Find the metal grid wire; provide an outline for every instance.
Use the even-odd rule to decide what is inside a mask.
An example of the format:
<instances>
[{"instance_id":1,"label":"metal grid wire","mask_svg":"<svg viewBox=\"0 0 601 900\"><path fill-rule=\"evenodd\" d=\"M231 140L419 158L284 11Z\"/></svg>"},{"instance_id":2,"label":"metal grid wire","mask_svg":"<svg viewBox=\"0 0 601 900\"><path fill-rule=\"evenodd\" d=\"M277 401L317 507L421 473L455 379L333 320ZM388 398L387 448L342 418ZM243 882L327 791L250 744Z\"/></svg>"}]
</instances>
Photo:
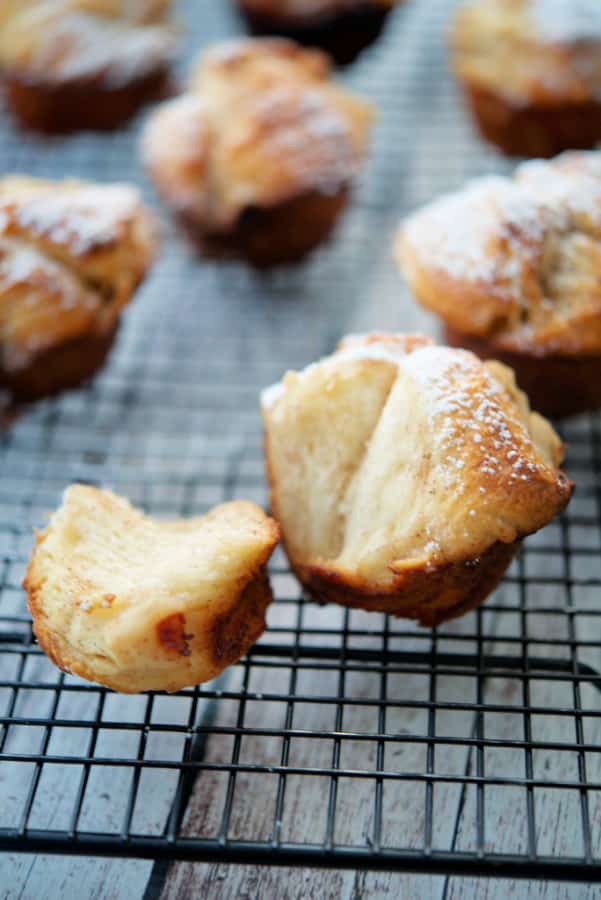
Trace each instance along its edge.
<instances>
[{"instance_id":1,"label":"metal grid wire","mask_svg":"<svg viewBox=\"0 0 601 900\"><path fill-rule=\"evenodd\" d=\"M360 328L433 328L432 322L409 303L389 257L390 236L400 214L472 175L507 169L507 163L476 140L446 67L444 28L453 2L415 0L397 11L383 39L343 77L376 102L381 112L370 169L334 241L301 267L260 276L236 264L215 265L197 261L167 225L163 258L130 310L110 362L93 385L24 411L4 429L1 446L0 519L0 847L6 850L372 868L592 880L601 878L601 606L601 428L597 416L575 420L565 427L569 472L579 487L564 517L528 542L502 586L482 609L433 632L400 621L303 600L279 550L271 569L275 593L268 632L248 656L214 683L171 695L124 697L58 672L40 652L32 637L20 584L36 526L56 504L66 484L76 479L112 486L155 515L194 515L230 497L247 497L266 504L257 393L289 368L298 367L331 350L341 333ZM5 119L0 132L2 170L139 182L147 191L136 157L139 123L114 136L83 136L49 143L22 136ZM225 4L194 0L182 5L189 51L240 28Z\"/></svg>"}]
</instances>

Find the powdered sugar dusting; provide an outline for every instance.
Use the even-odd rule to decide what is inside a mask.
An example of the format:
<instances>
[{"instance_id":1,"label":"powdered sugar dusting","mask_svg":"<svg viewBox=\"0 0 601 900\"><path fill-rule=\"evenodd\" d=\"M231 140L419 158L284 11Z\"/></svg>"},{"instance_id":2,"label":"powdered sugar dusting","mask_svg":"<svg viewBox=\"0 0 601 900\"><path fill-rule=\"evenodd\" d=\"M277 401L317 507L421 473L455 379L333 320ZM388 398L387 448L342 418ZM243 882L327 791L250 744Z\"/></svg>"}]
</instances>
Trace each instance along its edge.
<instances>
[{"instance_id":1,"label":"powdered sugar dusting","mask_svg":"<svg viewBox=\"0 0 601 900\"><path fill-rule=\"evenodd\" d=\"M410 335L404 340L387 341L378 339L378 334L372 335L348 335L344 340L340 348L335 354L321 359L311 364L300 372L293 374L300 382L322 367L330 365L336 367L343 362L358 360L378 360L387 362L398 366L400 358L413 351L414 347L428 345L433 343L430 339L422 335ZM264 389L261 394L261 405L264 409L268 409L277 403L286 392L286 379Z\"/></svg>"},{"instance_id":2,"label":"powdered sugar dusting","mask_svg":"<svg viewBox=\"0 0 601 900\"><path fill-rule=\"evenodd\" d=\"M342 351L298 374L289 375L263 399L268 403L280 397L279 405L265 416L270 468L280 479L290 460L288 449L292 440L300 459L306 490L327 490L332 478L331 521L342 522L343 532L339 544L332 544L332 571L350 569L390 583L390 572L403 574L407 560L429 569L470 558L476 566L481 555L499 541L510 544L544 524L567 499L554 484L553 464L545 463L544 443L539 447L535 429L530 436L531 421L514 397L510 375L502 367L486 365L469 351L408 342L408 353L392 355L386 348L386 335L379 335L381 357L396 367L378 393L368 429L362 414L357 420L363 424L348 444L348 429L353 427L345 397L340 424L331 404L323 405L320 399L333 369L354 358L373 357L375 349L368 336L342 341ZM371 395L362 390L362 378L371 374L358 366L345 386L351 393L355 384L362 405ZM319 372L306 395L296 393L297 384L318 368ZM296 422L288 420L308 402L311 422L304 415ZM302 502L303 488L289 499L295 505ZM351 449L352 458L341 457L338 446ZM352 474L350 482L340 481L339 472ZM311 553L322 554L318 546Z\"/></svg>"},{"instance_id":3,"label":"powdered sugar dusting","mask_svg":"<svg viewBox=\"0 0 601 900\"><path fill-rule=\"evenodd\" d=\"M523 423L518 416L509 414L501 402L502 389L487 369L470 353L443 347L429 347L417 351L400 364L427 392L426 404L432 436L441 449L445 464L444 479L448 488L462 493L465 489L465 481L472 478L474 468L487 480L493 481L509 472L509 483L520 477L534 475L538 472L533 444ZM484 501L487 491L485 487L479 491ZM470 511L471 518L477 514L477 509Z\"/></svg>"},{"instance_id":4,"label":"powdered sugar dusting","mask_svg":"<svg viewBox=\"0 0 601 900\"><path fill-rule=\"evenodd\" d=\"M371 344L367 335L362 344L360 337L347 339L338 353L312 364L294 377L301 381L317 370L329 366L336 367L348 360L363 359L381 359L393 364L419 383L425 394L424 406L427 411L431 437L439 448L444 467L442 477L447 487L461 494L473 480L475 470L485 482L479 488L480 505L486 503L488 493L501 477L510 484L518 479L525 480L538 473L537 455L527 428L517 412L512 413L510 404L502 401L504 389L485 366L470 352L439 346L418 344L413 350L411 341L407 342L408 352L393 352L385 342ZM261 400L264 410L270 408L285 396L287 385L285 380L263 391ZM470 517L475 517L478 507Z\"/></svg>"},{"instance_id":5,"label":"powdered sugar dusting","mask_svg":"<svg viewBox=\"0 0 601 900\"><path fill-rule=\"evenodd\" d=\"M513 177L482 178L469 183L462 191L445 196L411 215L400 232L398 256L409 277L415 277L415 263L457 281L464 290L473 287L481 299L465 316L472 324L457 326L460 330L480 332L493 325L497 336L508 334L527 343L533 339L534 329L543 334L548 321L554 317L563 297L553 293L553 280L548 277L549 260L557 256L563 237L601 228L601 153L566 153L550 162L538 160L519 165ZM426 305L434 305L423 294L417 282L416 291ZM573 303L570 314L577 318L579 307ZM554 269L561 270L561 260L556 260Z\"/></svg>"},{"instance_id":6,"label":"powdered sugar dusting","mask_svg":"<svg viewBox=\"0 0 601 900\"><path fill-rule=\"evenodd\" d=\"M587 153L568 153L564 154L551 163L540 160L535 160L524 163L517 168L515 178L521 187L531 193L536 200L541 200L548 211L547 216L549 223L558 228L569 227L574 217L584 215L596 226L601 226L601 154L594 152Z\"/></svg>"},{"instance_id":7,"label":"powdered sugar dusting","mask_svg":"<svg viewBox=\"0 0 601 900\"><path fill-rule=\"evenodd\" d=\"M356 174L361 160L361 154L353 138L351 124L347 116L333 104L322 89L307 87L299 92L297 84L275 84L259 93L252 101L247 100L245 105L250 127L262 142L264 153L297 175L298 179L307 179L310 185L324 192L336 191Z\"/></svg>"},{"instance_id":8,"label":"powdered sugar dusting","mask_svg":"<svg viewBox=\"0 0 601 900\"><path fill-rule=\"evenodd\" d=\"M541 204L523 187L504 177L487 177L472 182L462 191L444 196L420 210L408 219L404 229L405 239L429 265L443 270L452 277L473 282L484 282L493 286L502 281L505 293L513 287L513 293L519 293L520 255L531 252L527 248L544 237L544 225L541 219ZM499 248L499 237L504 239L505 247Z\"/></svg>"},{"instance_id":9,"label":"powdered sugar dusting","mask_svg":"<svg viewBox=\"0 0 601 900\"><path fill-rule=\"evenodd\" d=\"M41 191L20 203L13 216L16 226L34 236L68 248L72 255L83 255L97 249L111 245L122 236L124 228L132 221L140 205L137 190L126 186L116 185L103 187L85 186L81 188Z\"/></svg>"},{"instance_id":10,"label":"powdered sugar dusting","mask_svg":"<svg viewBox=\"0 0 601 900\"><path fill-rule=\"evenodd\" d=\"M78 282L58 263L44 256L35 249L19 241L0 237L0 292L10 292L17 288L25 288L24 305L30 305L36 302L40 292L59 295L61 308L67 310L79 305L95 306L91 296L89 297Z\"/></svg>"},{"instance_id":11,"label":"powdered sugar dusting","mask_svg":"<svg viewBox=\"0 0 601 900\"><path fill-rule=\"evenodd\" d=\"M203 179L210 197L205 217L212 228L227 229L245 208L277 205L308 191L317 191L321 196L338 195L353 179L363 162L371 113L369 104L336 86L328 76L327 60L289 42L265 39L257 41L234 41L216 45L204 55L192 79L190 91L206 99L212 149Z\"/></svg>"},{"instance_id":12,"label":"powdered sugar dusting","mask_svg":"<svg viewBox=\"0 0 601 900\"><path fill-rule=\"evenodd\" d=\"M49 6L44 12L48 20L36 23L37 28L44 29L44 39L36 49L33 59L33 69L44 74L50 80L68 80L100 75L109 88L118 88L166 67L175 56L176 42L173 31L162 25L135 26L118 19L108 19L82 12L58 10L55 14Z\"/></svg>"}]
</instances>

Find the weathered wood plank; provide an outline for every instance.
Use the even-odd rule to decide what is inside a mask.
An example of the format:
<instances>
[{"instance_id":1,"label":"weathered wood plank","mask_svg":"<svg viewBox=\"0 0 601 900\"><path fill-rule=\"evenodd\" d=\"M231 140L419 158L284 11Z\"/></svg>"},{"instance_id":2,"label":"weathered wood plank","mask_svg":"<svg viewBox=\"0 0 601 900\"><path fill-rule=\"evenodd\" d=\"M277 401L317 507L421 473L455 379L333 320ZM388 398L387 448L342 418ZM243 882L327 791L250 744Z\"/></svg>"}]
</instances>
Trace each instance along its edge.
<instances>
[{"instance_id":1,"label":"weathered wood plank","mask_svg":"<svg viewBox=\"0 0 601 900\"><path fill-rule=\"evenodd\" d=\"M527 613L521 615L519 591L511 599L513 610L501 615L494 651L498 654L515 654L517 645L508 639L524 635L538 643L528 645L528 655L568 661L572 659L571 640L599 642L599 619L578 616L571 622L570 605L598 610L599 588L574 588L571 595L564 585L536 584L536 578L553 577L599 578L599 559L588 556L563 557L562 548L565 535L557 524L527 541L523 568L532 582L526 588ZM532 842L537 853L555 856L583 855L587 850L582 822L582 799L579 790L538 788L532 792L531 807L535 820L533 835L527 829L528 793L526 789L489 786L485 790L486 851L527 853ZM533 677L525 691L521 680L510 677L488 681L485 694L487 703L521 706L526 702L547 712L529 716L529 724L521 712L484 715L484 736L519 742L531 737L536 742L559 742L572 746L580 739L601 747L600 719L583 717L580 735L577 715L558 716L552 712L555 707L599 711L599 692L586 681L576 688L568 679L548 680ZM529 765L533 778L578 783L582 774L578 764L585 762L587 779L598 780L601 776L601 755L596 752L581 755L566 745L566 749L536 749L528 754L523 749L487 748L483 762L486 776L526 777ZM467 879L450 879L448 896L453 898L496 897L501 889L510 895L538 898L590 898L599 896L599 887L515 882L503 882L503 887ZM468 789L457 838L458 849L474 849L476 828L476 790ZM601 809L598 796L593 792L586 799L593 855L599 854ZM574 658L601 671L601 654L598 648L579 648ZM569 515L583 514L583 504L577 494ZM536 547L557 546L557 556L534 552Z\"/></svg>"},{"instance_id":2,"label":"weathered wood plank","mask_svg":"<svg viewBox=\"0 0 601 900\"><path fill-rule=\"evenodd\" d=\"M321 842L331 836L338 844L365 846L374 840L375 791L373 781L339 777L333 834L327 832L331 779L313 776L287 776L281 812L276 811L278 776L237 774L229 836L245 839L269 839L279 825L281 840ZM347 672L343 689L347 700L342 709L318 700L337 695L340 673L322 670L318 661L312 670L299 672L294 686L292 669L262 669L260 657L253 658L247 685L264 699L246 700L245 725L280 729L286 724L287 704L266 699L272 692L285 693L293 688L308 700L294 704L290 726L314 733L342 728L346 731L377 735L380 725L380 708L352 703L367 698L378 700L382 686L381 676L367 671ZM380 897L402 890L401 896L440 897L445 880L385 874L335 873L310 873L287 869L285 878L277 871L248 867L204 866L179 862L171 868L162 896L168 898L194 896L194 890L207 897L269 896L276 883L283 896L321 896ZM384 724L386 733L399 735L403 740L385 746L380 764L393 771L425 774L427 763L425 745L410 740L410 735L427 735L428 719L426 711L403 707L403 699L427 698L433 688L428 677L420 675L387 675L387 698L399 701L387 709ZM386 783L383 787L381 841L385 846L420 847L424 844L425 789L422 783L408 781ZM197 782L183 826L184 834L215 836L219 829L228 778L208 771ZM325 737L295 737L290 740L288 763L297 767L331 767L336 741ZM437 787L434 797L436 824L432 838L435 847L450 848L460 795L459 787L448 785ZM340 768L370 770L376 766L379 743L375 740L343 740L339 761ZM349 617L349 645L381 649L381 617L358 612ZM281 763L283 739L246 736L241 741L240 758L271 765ZM340 608L306 606L304 622L314 627L332 627L334 633L328 639L333 646L340 646L339 629L345 614ZM471 713L440 713L436 729L441 733L471 733ZM457 678L436 679L435 694L440 700L468 696L471 679ZM435 762L436 772L463 773L466 760L465 747L450 748ZM207 746L208 759L222 762L230 760L234 742L212 735ZM234 724L238 712L236 704L219 710L217 722ZM474 627L465 619L448 627L449 639ZM405 649L424 649L424 639L417 634L403 639ZM277 602L270 612L270 625L278 625L280 610ZM377 634L353 639L353 630L371 629ZM242 683L243 670L236 670L236 683ZM286 622L286 607L281 607Z\"/></svg>"},{"instance_id":3,"label":"weathered wood plank","mask_svg":"<svg viewBox=\"0 0 601 900\"><path fill-rule=\"evenodd\" d=\"M278 275L264 283L265 304L254 310L253 326L260 327L268 352L280 352L283 370L289 363L282 349L270 347L284 298L294 327L304 321L292 307L317 283L313 295L344 290L341 303L320 320L318 305L301 307L317 353L321 352L326 324L332 343L342 332L379 328L434 330L434 321L411 303L391 262L388 241L400 213L457 184L474 172L498 170L507 164L472 139L468 118L458 121L457 92L450 79L439 78L443 56L442 27L449 0L414 5L400 12L375 55L368 55L346 76L385 109L376 134L374 155L363 187L338 236L357 252L339 253L336 243L327 250L329 263ZM452 879L428 877L177 864L148 893L169 898L315 897L374 898L470 898L506 896L584 900L599 895L595 887ZM287 776L284 792L278 775L238 775L233 786L226 774L204 773L198 782L184 824L185 833L209 836L219 833L228 787L232 789L233 812L228 836L264 839L278 830L281 840L322 840L326 834L330 781L312 776ZM378 734L380 709L351 702L380 696L381 678L367 671L348 673L344 689L350 699L337 718L338 707L317 702L339 690L339 676L319 666L299 673L294 685L291 668L267 669L257 658L228 672L228 687L239 690L248 671L248 691L263 696L247 700L243 720L248 727L294 727L315 732L335 729ZM0 858L0 883L10 897L81 898L83 884L88 897L134 899L143 895L150 863L7 856ZM426 746L409 738L428 734L428 714L403 707L403 699L427 698L433 688L438 699L475 699L473 679L388 675L386 690L398 703L385 714L384 729L405 739L379 747L377 739L345 741L341 749L340 767L373 769L380 754L385 767L423 775L428 763ZM422 847L426 796L422 783L383 784L381 842L393 846ZM476 844L476 791L466 790L464 805L458 787L442 785L433 790L433 846L471 848ZM486 847L496 850L521 851L529 841L524 818L525 790L487 788L484 797ZM375 796L372 782L339 778L333 840L364 845L375 836ZM535 835L540 852L577 852L581 844L579 795L567 802L544 789L533 799L538 822L546 823ZM44 768L31 822L60 828L67 821L78 784L72 767ZM165 771L144 774L133 822L136 832L156 834L162 830L173 792L173 776ZM114 768L107 800L98 781L94 804L83 804L81 820L88 828L117 827L131 774ZM287 759L295 766L330 766L336 747L332 738L292 738ZM535 651L550 655L565 652L566 616L561 610L556 616L528 615L530 636L547 636L550 644ZM236 749L240 759L272 765L282 761L283 738L244 735ZM537 750L532 756L533 771L552 777L577 777L575 753ZM493 615L483 612L484 633L500 636L494 652L516 652L508 638L520 635L520 612ZM340 647L341 610L309 606L304 624L333 628L332 636L302 637L307 646L316 641ZM32 779L32 768L5 766L0 773L0 792L22 808ZM524 750L486 748L483 761L486 773L512 776L524 766ZM438 747L432 761L437 773L458 774L477 763L474 753L460 747ZM483 734L505 740L524 737L522 714L486 715L482 722ZM476 644L458 640L474 631L474 616L441 630L438 649L473 652ZM574 740L573 722L540 715L532 723L539 740ZM545 707L574 702L570 685L533 683L530 699ZM474 734L473 715L437 713L436 733L467 738ZM508 676L485 686L489 702L522 703L522 686ZM173 697L155 700L156 721L186 722L190 703ZM206 747L208 761L229 762L236 744L234 737L213 734ZM147 709L109 698L104 711L112 720L141 721ZM60 715L95 716L90 695L68 694ZM147 747L147 756L174 758L181 750L178 736L166 734ZM84 745L89 734L55 730L50 742L56 753ZM233 25L221 4L210 19L205 40L224 35ZM588 798L593 850L601 843L601 798ZM18 713L40 715L53 696L21 695ZM223 700L216 706L217 724L236 725L240 708L236 700ZM269 694L294 690L312 698L289 709L286 703L264 699ZM281 604L271 611L271 625L293 626L294 607ZM563 600L547 587L527 599L530 608ZM599 619L582 617L575 627L580 640L597 633ZM593 687L582 685L581 706L597 711L600 698ZM601 745L597 720L583 718L584 740ZM531 576L548 573L549 556L527 559ZM378 618L352 614L351 629L381 627ZM427 647L417 633L390 643L404 649ZM218 501L224 472L215 470L215 488L205 487L204 498ZM574 602L596 608L598 595L575 590ZM279 597L293 594L294 582L279 575L276 586ZM588 776L599 779L599 754L586 754ZM599 667L597 652L580 651L579 660ZM157 369L143 388L155 392L162 387ZM219 313L228 329L237 309L235 304ZM362 647L381 648L379 637L360 638ZM226 294L230 281L215 272L219 292ZM363 202L382 209L378 215L364 215ZM147 437L163 449L167 435ZM121 748L136 753L123 734ZM277 633L277 640L293 642L293 636Z\"/></svg>"}]
</instances>

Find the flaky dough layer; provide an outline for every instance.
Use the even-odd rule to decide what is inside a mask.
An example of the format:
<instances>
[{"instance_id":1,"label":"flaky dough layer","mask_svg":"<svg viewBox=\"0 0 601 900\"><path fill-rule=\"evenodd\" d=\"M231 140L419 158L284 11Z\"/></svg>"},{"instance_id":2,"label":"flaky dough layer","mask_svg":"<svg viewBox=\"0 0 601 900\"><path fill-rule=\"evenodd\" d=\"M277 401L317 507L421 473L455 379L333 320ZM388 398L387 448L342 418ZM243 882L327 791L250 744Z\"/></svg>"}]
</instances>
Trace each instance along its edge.
<instances>
[{"instance_id":1,"label":"flaky dough layer","mask_svg":"<svg viewBox=\"0 0 601 900\"><path fill-rule=\"evenodd\" d=\"M523 394L517 390L511 371L497 362L484 364L471 353L438 346L420 336L373 335L344 340L338 352L298 373L292 372L263 395L266 459L273 512L281 527L283 541L294 572L314 597L416 619L429 626L460 614L483 601L501 577L524 537L547 524L568 503L573 488L559 469L563 447L549 423L531 411Z\"/></svg>"},{"instance_id":2,"label":"flaky dough layer","mask_svg":"<svg viewBox=\"0 0 601 900\"><path fill-rule=\"evenodd\" d=\"M215 46L202 56L195 68L187 93L163 105L150 119L142 141L143 159L162 198L199 242L233 252L263 264L298 259L328 235L345 204L351 183L361 168L366 151L371 112L369 105L332 82L328 58L319 51L304 49L286 40L260 39L231 42Z\"/></svg>"},{"instance_id":3,"label":"flaky dough layer","mask_svg":"<svg viewBox=\"0 0 601 900\"><path fill-rule=\"evenodd\" d=\"M451 44L454 68L461 80L467 84L491 91L517 107L530 105L549 108L566 103L582 103L593 99L601 102L601 8L596 0L466 0L457 11L451 34Z\"/></svg>"},{"instance_id":4,"label":"flaky dough layer","mask_svg":"<svg viewBox=\"0 0 601 900\"><path fill-rule=\"evenodd\" d=\"M254 504L242 501L225 504L196 519L168 522L147 517L112 492L76 484L66 491L62 507L53 515L47 530L40 534L24 581L37 640L54 663L64 670L128 694L151 690L174 691L212 679L247 652L265 629L265 611L272 597L265 567L279 537L278 527Z\"/></svg>"},{"instance_id":5,"label":"flaky dough layer","mask_svg":"<svg viewBox=\"0 0 601 900\"><path fill-rule=\"evenodd\" d=\"M601 138L601 7L596 0L469 0L457 10L451 36L453 67L464 88L466 96L482 135L511 156L551 157L567 149L591 149Z\"/></svg>"},{"instance_id":6,"label":"flaky dough layer","mask_svg":"<svg viewBox=\"0 0 601 900\"><path fill-rule=\"evenodd\" d=\"M114 0L3 0L0 10L0 73L3 79L8 104L22 124L33 129L50 133L59 133L82 129L112 129L122 124L146 101L161 94L168 84L168 72L176 50L176 32L169 23L169 1L163 0L153 2L125 3Z\"/></svg>"},{"instance_id":7,"label":"flaky dough layer","mask_svg":"<svg viewBox=\"0 0 601 900\"><path fill-rule=\"evenodd\" d=\"M116 332L121 312L148 271L158 248L158 229L153 215L143 206L138 190L126 184L102 185L71 180L55 182L22 176L10 176L0 179L0 383L20 398L35 398L78 384L102 363Z\"/></svg>"},{"instance_id":8,"label":"flaky dough layer","mask_svg":"<svg viewBox=\"0 0 601 900\"><path fill-rule=\"evenodd\" d=\"M489 177L473 180L457 193L446 195L412 214L401 226L395 244L395 256L414 294L421 303L439 315L451 329L491 341L502 352L526 353L536 357L594 355L601 354L601 153L566 153L549 162L535 161L518 166L512 177Z\"/></svg>"}]
</instances>

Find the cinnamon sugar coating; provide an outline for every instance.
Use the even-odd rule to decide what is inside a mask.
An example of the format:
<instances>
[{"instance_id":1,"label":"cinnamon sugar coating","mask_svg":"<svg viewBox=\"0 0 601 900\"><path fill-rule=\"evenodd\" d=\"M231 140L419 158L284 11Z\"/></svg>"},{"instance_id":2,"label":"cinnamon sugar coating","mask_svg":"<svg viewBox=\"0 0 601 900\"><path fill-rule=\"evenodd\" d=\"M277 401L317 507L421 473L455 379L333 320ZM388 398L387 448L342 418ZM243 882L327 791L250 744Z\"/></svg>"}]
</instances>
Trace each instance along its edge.
<instances>
[{"instance_id":1,"label":"cinnamon sugar coating","mask_svg":"<svg viewBox=\"0 0 601 900\"><path fill-rule=\"evenodd\" d=\"M119 0L27 0L23 3L7 0L0 11L0 69L9 105L22 124L40 131L57 133L86 128L107 129L119 127L147 100L164 92L168 82L168 71L176 50L175 31L169 23L169 1L165 0L144 0L125 4Z\"/></svg>"},{"instance_id":2,"label":"cinnamon sugar coating","mask_svg":"<svg viewBox=\"0 0 601 900\"><path fill-rule=\"evenodd\" d=\"M483 135L509 154L548 157L570 148L591 148L601 137L601 5L595 0L470 0L457 11L451 37L453 64Z\"/></svg>"},{"instance_id":3,"label":"cinnamon sugar coating","mask_svg":"<svg viewBox=\"0 0 601 900\"><path fill-rule=\"evenodd\" d=\"M193 73L187 94L164 104L150 119L143 138L142 156L162 198L204 248L242 255L261 266L300 258L326 237L333 228L366 153L371 112L368 104L341 89L331 80L328 59L318 51L309 51L283 40L246 40L217 45L202 56Z\"/></svg>"},{"instance_id":4,"label":"cinnamon sugar coating","mask_svg":"<svg viewBox=\"0 0 601 900\"><path fill-rule=\"evenodd\" d=\"M272 505L292 567L303 584L317 598L420 620L424 624L438 624L481 603L499 580L525 536L546 525L569 502L572 486L559 469L563 446L547 421L529 409L526 398L516 387L512 372L498 362L484 363L469 352L437 346L424 337L383 334L345 340L335 354L285 378L263 394L266 458Z\"/></svg>"},{"instance_id":5,"label":"cinnamon sugar coating","mask_svg":"<svg viewBox=\"0 0 601 900\"><path fill-rule=\"evenodd\" d=\"M154 219L142 204L137 190L127 185L102 186L76 181L53 182L12 175L0 181L0 383L20 398L31 399L75 385L92 373L103 361L117 330L120 313L145 275L157 250L157 233Z\"/></svg>"},{"instance_id":6,"label":"cinnamon sugar coating","mask_svg":"<svg viewBox=\"0 0 601 900\"><path fill-rule=\"evenodd\" d=\"M474 180L457 193L446 195L412 214L400 228L395 244L395 256L418 300L459 331L492 339L500 349L541 355L601 354L601 153L567 153L550 162L536 161L520 165L512 177L490 177Z\"/></svg>"},{"instance_id":7,"label":"cinnamon sugar coating","mask_svg":"<svg viewBox=\"0 0 601 900\"><path fill-rule=\"evenodd\" d=\"M452 343L465 345L486 357L499 357L511 364L535 408L552 415L568 415L601 405L601 391L592 390L591 375L601 376L601 153L566 153L551 161L534 161L520 165L512 177L481 178L468 184L462 191L447 195L411 215L398 232L395 247L396 259L418 301L441 317L452 334Z\"/></svg>"},{"instance_id":8,"label":"cinnamon sugar coating","mask_svg":"<svg viewBox=\"0 0 601 900\"><path fill-rule=\"evenodd\" d=\"M265 567L279 538L278 527L255 504L241 500L216 507L204 516L185 520L163 521L148 517L113 492L74 484L66 490L63 502L37 540L24 582L37 640L57 667L127 694L150 690L174 691L210 680L240 658L265 631L265 613L272 597Z\"/></svg>"}]
</instances>

